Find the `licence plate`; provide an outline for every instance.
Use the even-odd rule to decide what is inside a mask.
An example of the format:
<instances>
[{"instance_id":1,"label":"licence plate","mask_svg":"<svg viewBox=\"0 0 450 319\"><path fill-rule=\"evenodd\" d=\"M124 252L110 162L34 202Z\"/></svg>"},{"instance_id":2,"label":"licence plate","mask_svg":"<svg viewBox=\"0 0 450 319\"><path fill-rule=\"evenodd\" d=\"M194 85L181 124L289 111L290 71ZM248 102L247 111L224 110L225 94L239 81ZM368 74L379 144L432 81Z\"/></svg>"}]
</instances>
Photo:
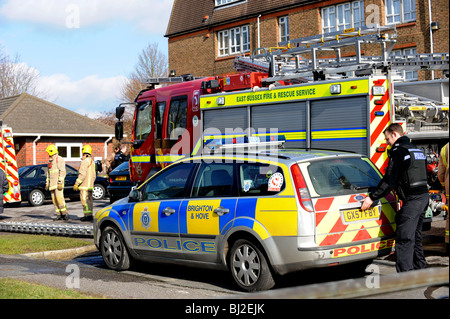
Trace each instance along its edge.
<instances>
[{"instance_id":1,"label":"licence plate","mask_svg":"<svg viewBox=\"0 0 450 319\"><path fill-rule=\"evenodd\" d=\"M379 209L376 205L376 207L372 207L364 211L360 210L362 209L357 209L345 210L341 212L343 218L343 222L346 224L351 223L365 221L370 220L374 220L379 219L380 215Z\"/></svg>"},{"instance_id":2,"label":"licence plate","mask_svg":"<svg viewBox=\"0 0 450 319\"><path fill-rule=\"evenodd\" d=\"M117 181L125 181L126 180L126 176L119 176L114 179Z\"/></svg>"}]
</instances>

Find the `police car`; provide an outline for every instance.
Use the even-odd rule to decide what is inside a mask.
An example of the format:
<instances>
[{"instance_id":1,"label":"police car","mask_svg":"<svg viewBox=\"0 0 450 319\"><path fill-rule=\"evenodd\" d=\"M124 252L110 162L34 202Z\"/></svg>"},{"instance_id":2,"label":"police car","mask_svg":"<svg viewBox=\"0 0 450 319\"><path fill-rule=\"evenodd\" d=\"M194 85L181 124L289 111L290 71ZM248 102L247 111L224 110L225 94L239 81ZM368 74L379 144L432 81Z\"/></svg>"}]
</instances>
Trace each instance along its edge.
<instances>
[{"instance_id":1,"label":"police car","mask_svg":"<svg viewBox=\"0 0 450 319\"><path fill-rule=\"evenodd\" d=\"M369 210L360 211L361 203L367 195L369 187L375 187L381 179L382 175L367 157L351 153L314 150L279 150L263 152L222 152L182 159L157 173L131 192L129 196L97 212L94 221L94 238L107 266L115 271L129 268L133 260L158 261L228 269L237 285L244 291L266 290L274 286L275 275L282 275L304 269L363 261L370 261L377 257L389 254L394 244L395 214L398 206L396 197L392 193L374 204Z\"/></svg>"}]
</instances>

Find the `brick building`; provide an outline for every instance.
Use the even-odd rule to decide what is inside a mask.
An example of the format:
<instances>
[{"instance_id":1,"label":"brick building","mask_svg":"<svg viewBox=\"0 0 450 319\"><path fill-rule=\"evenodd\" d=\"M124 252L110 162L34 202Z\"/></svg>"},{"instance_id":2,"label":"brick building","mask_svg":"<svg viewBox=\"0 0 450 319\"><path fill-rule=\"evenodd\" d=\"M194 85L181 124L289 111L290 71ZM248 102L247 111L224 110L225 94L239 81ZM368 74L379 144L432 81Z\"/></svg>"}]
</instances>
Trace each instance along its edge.
<instances>
[{"instance_id":1,"label":"brick building","mask_svg":"<svg viewBox=\"0 0 450 319\"><path fill-rule=\"evenodd\" d=\"M0 119L4 125L11 127L13 132L17 163L18 167L37 164L48 163L47 145L53 144L57 146L60 154L70 166L78 168L81 161L81 150L83 145L87 144L91 145L93 152L92 156L96 159L105 159L112 151L112 141L114 134L114 128L39 98L24 93L20 95L0 99Z\"/></svg>"},{"instance_id":2,"label":"brick building","mask_svg":"<svg viewBox=\"0 0 450 319\"><path fill-rule=\"evenodd\" d=\"M171 16L166 33L169 45L169 69L175 71L177 75L189 73L197 76L218 75L233 73L233 60L236 54L250 55L258 47L276 47L279 42L349 28L374 24L396 26L398 34L397 42L393 50L393 54L407 54L441 52L449 52L449 0L358 0L354 1L330 0L323 1L313 0L280 0L276 1L260 0L174 0ZM411 71L404 74L407 80L420 80L431 79L431 71ZM379 55L372 47L366 46L362 48L365 55ZM353 56L355 52L347 51L342 55ZM441 72L435 72L435 78L443 77ZM431 6L431 24L429 6ZM434 29L430 33L430 24Z\"/></svg>"}]
</instances>

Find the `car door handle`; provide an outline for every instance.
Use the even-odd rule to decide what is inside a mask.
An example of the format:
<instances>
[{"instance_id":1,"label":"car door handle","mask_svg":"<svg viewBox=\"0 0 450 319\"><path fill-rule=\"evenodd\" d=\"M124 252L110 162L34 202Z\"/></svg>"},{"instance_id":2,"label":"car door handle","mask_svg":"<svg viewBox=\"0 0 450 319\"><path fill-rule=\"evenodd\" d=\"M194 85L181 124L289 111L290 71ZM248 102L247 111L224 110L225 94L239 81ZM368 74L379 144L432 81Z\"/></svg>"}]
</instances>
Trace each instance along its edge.
<instances>
[{"instance_id":1,"label":"car door handle","mask_svg":"<svg viewBox=\"0 0 450 319\"><path fill-rule=\"evenodd\" d=\"M168 207L164 209L163 212L166 216L169 216L175 213L175 209L170 209L172 208Z\"/></svg>"},{"instance_id":2,"label":"car door handle","mask_svg":"<svg viewBox=\"0 0 450 319\"><path fill-rule=\"evenodd\" d=\"M227 208L219 207L215 209L214 212L215 213L219 216L224 216L222 215L227 214L229 213L229 209Z\"/></svg>"}]
</instances>

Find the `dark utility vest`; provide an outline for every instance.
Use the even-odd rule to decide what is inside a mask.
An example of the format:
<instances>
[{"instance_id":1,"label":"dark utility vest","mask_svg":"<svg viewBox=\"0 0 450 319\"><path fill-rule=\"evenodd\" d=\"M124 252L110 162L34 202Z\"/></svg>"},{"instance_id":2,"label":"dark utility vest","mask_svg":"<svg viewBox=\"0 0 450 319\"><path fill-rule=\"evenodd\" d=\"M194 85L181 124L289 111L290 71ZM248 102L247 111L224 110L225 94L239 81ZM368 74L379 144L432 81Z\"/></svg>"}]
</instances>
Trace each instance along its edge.
<instances>
[{"instance_id":1,"label":"dark utility vest","mask_svg":"<svg viewBox=\"0 0 450 319\"><path fill-rule=\"evenodd\" d=\"M426 193L428 192L427 181L426 156L423 151L408 141L408 138L400 138L398 141L397 147L402 148L404 156L403 160L404 168L401 173L399 186L405 195L416 195ZM407 165L409 159L410 164L408 167Z\"/></svg>"}]
</instances>

